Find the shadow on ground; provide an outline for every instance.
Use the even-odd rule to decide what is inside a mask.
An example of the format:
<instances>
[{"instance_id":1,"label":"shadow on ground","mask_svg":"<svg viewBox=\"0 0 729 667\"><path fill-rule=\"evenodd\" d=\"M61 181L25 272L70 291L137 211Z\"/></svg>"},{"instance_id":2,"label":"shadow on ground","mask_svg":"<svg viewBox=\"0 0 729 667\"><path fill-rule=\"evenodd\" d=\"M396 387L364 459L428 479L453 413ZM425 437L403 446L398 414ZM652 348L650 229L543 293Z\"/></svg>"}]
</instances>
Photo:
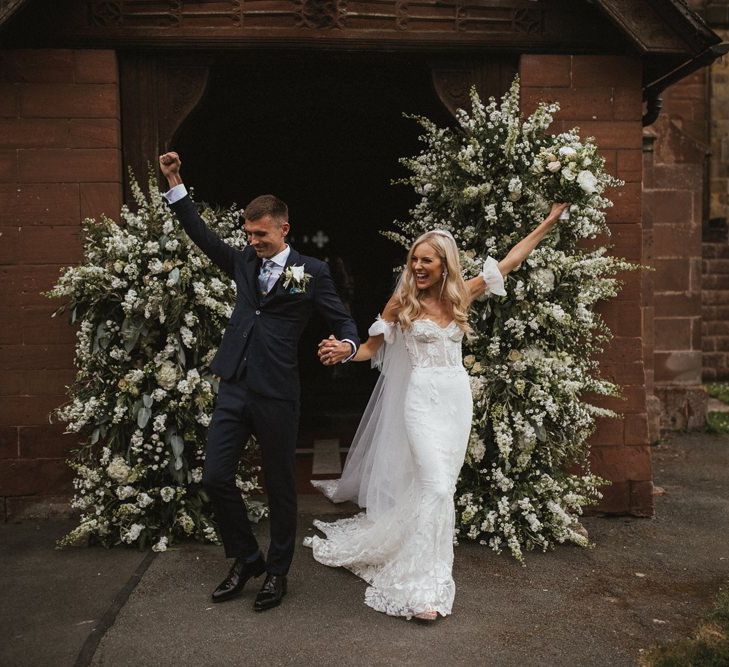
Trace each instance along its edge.
<instances>
[{"instance_id":1,"label":"shadow on ground","mask_svg":"<svg viewBox=\"0 0 729 667\"><path fill-rule=\"evenodd\" d=\"M588 517L584 522L596 546L592 551L566 546L549 553L529 553L525 569L509 558L468 543L457 548L454 572L457 588L453 615L432 625L392 618L373 611L363 604L365 584L347 571L327 568L314 562L309 551L300 546L289 579L289 593L281 607L258 615L251 609L258 584L252 581L242 597L217 606L209 603L209 594L228 568L218 547L188 544L159 555L148 568L94 651L75 664L116 665L583 665L634 665L642 648L689 633L729 574L729 436L688 434L671 437L653 450L654 479L667 493L656 498L656 519ZM125 550L77 549L58 553L51 550L52 542L67 526L49 522L1 526L3 566L0 581L9 601L0 610L0 625L7 640L0 642L0 665L73 665L83 643L112 600L145 556ZM299 541L309 533L312 517L341 511L320 498L302 497Z\"/></svg>"}]
</instances>

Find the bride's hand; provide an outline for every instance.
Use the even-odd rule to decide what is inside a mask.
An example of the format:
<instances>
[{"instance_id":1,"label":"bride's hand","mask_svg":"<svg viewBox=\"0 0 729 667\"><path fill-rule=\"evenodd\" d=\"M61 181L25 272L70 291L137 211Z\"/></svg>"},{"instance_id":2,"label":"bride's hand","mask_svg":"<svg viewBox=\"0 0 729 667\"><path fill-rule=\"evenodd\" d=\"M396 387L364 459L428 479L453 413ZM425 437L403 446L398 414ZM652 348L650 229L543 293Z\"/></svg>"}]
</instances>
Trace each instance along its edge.
<instances>
[{"instance_id":1,"label":"bride's hand","mask_svg":"<svg viewBox=\"0 0 729 667\"><path fill-rule=\"evenodd\" d=\"M560 203L554 202L551 207L551 209L546 219L550 221L557 221L561 213L571 205L570 203Z\"/></svg>"}]
</instances>

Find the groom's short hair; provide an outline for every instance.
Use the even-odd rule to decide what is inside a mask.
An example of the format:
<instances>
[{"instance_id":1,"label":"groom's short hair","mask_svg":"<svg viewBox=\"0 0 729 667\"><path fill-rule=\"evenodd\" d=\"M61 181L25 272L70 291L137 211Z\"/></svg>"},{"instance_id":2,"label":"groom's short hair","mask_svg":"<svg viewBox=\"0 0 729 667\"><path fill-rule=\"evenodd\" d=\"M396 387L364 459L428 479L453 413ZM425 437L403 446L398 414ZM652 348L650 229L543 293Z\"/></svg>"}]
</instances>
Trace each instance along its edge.
<instances>
[{"instance_id":1,"label":"groom's short hair","mask_svg":"<svg viewBox=\"0 0 729 667\"><path fill-rule=\"evenodd\" d=\"M259 196L252 200L244 209L244 219L252 222L258 220L267 215L280 222L288 222L288 207L283 201L274 195L267 194Z\"/></svg>"}]
</instances>

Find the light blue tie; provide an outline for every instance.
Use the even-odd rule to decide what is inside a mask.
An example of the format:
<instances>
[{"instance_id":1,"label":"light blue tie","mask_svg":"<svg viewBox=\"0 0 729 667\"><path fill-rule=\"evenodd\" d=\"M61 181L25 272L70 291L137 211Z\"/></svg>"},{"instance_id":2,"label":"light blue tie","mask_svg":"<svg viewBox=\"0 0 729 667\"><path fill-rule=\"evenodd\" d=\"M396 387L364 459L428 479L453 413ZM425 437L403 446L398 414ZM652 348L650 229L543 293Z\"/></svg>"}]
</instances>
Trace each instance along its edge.
<instances>
[{"instance_id":1,"label":"light blue tie","mask_svg":"<svg viewBox=\"0 0 729 667\"><path fill-rule=\"evenodd\" d=\"M262 295L266 295L268 291L268 285L269 279L272 273L272 268L274 263L271 259L266 259L263 263L258 279Z\"/></svg>"}]
</instances>

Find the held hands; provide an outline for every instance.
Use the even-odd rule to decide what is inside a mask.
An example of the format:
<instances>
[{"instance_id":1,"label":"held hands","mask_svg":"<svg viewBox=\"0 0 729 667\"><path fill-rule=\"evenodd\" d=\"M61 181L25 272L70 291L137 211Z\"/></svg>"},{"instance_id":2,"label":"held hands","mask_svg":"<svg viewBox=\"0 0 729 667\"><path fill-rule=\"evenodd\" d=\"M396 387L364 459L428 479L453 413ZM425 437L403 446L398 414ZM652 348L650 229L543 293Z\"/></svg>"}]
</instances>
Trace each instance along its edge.
<instances>
[{"instance_id":1,"label":"held hands","mask_svg":"<svg viewBox=\"0 0 729 667\"><path fill-rule=\"evenodd\" d=\"M318 348L318 355L322 364L326 366L333 365L341 362L352 354L352 349L349 343L345 342L339 341L331 334L328 339L325 339L320 342Z\"/></svg>"},{"instance_id":2,"label":"held hands","mask_svg":"<svg viewBox=\"0 0 729 667\"><path fill-rule=\"evenodd\" d=\"M182 180L180 174L181 161L179 155L175 152L169 152L159 156L160 169L171 187L181 184Z\"/></svg>"}]
</instances>

